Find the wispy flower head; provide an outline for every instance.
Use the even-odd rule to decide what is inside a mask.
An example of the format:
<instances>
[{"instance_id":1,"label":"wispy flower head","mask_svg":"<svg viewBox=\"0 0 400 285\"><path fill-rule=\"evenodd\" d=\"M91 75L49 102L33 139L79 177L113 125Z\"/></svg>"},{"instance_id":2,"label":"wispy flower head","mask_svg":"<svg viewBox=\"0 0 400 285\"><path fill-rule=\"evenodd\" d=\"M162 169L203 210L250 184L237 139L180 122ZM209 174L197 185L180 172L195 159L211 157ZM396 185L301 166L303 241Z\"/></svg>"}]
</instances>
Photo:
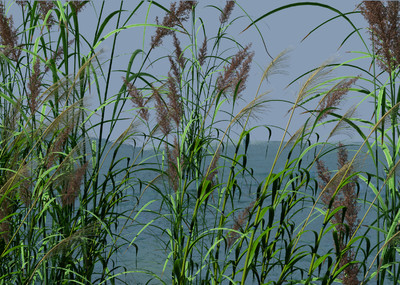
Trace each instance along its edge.
<instances>
[{"instance_id":1,"label":"wispy flower head","mask_svg":"<svg viewBox=\"0 0 400 285\"><path fill-rule=\"evenodd\" d=\"M74 127L75 127L73 123L69 125L65 126L61 133L58 135L55 141L51 146L48 151L48 158L46 166L48 170L53 164L59 156L59 154L63 149L68 138Z\"/></svg>"},{"instance_id":2,"label":"wispy flower head","mask_svg":"<svg viewBox=\"0 0 400 285\"><path fill-rule=\"evenodd\" d=\"M226 4L220 16L220 23L222 24L226 23L229 18L230 15L234 7L235 3L234 1L226 1Z\"/></svg>"},{"instance_id":3,"label":"wispy flower head","mask_svg":"<svg viewBox=\"0 0 400 285\"><path fill-rule=\"evenodd\" d=\"M176 63L171 56L168 56L170 63L171 69L175 77L176 81L176 82L180 83L181 78L181 74Z\"/></svg>"},{"instance_id":4,"label":"wispy flower head","mask_svg":"<svg viewBox=\"0 0 400 285\"><path fill-rule=\"evenodd\" d=\"M250 44L240 51L232 58L231 62L228 66L224 68L224 73L219 75L217 82L217 91L229 90L234 91L238 83L239 84L238 91L238 97L241 92L245 89L245 83L248 77L250 69L250 64L254 56L254 52L249 52Z\"/></svg>"},{"instance_id":5,"label":"wispy flower head","mask_svg":"<svg viewBox=\"0 0 400 285\"><path fill-rule=\"evenodd\" d=\"M198 60L201 67L204 64L207 53L207 37L205 37L203 42L202 46L199 51Z\"/></svg>"},{"instance_id":6,"label":"wispy flower head","mask_svg":"<svg viewBox=\"0 0 400 285\"><path fill-rule=\"evenodd\" d=\"M182 25L183 22L189 19L189 15L193 8L197 3L197 1L180 1L177 9L176 6L176 2L171 3L170 12L165 16L161 25L170 28L172 28L178 25ZM151 47L153 48L158 47L162 43L162 39L167 35L173 34L173 30L158 27L156 30L156 34L151 38ZM157 25L160 25L157 16L156 21Z\"/></svg>"},{"instance_id":7,"label":"wispy flower head","mask_svg":"<svg viewBox=\"0 0 400 285\"><path fill-rule=\"evenodd\" d=\"M372 42L374 43L375 48L375 52L379 57L378 65L384 70L390 72L399 66L400 62L400 19L399 17L400 5L398 1L388 1L387 6L384 5L382 1L363 1L363 2L360 8L362 14L369 24Z\"/></svg>"},{"instance_id":8,"label":"wispy flower head","mask_svg":"<svg viewBox=\"0 0 400 285\"><path fill-rule=\"evenodd\" d=\"M43 21L44 20L46 16L55 6L53 2L51 1L38 1L38 4L39 14ZM47 20L47 24L50 28L54 23L55 25L56 21L51 13L50 13L48 18Z\"/></svg>"},{"instance_id":9,"label":"wispy flower head","mask_svg":"<svg viewBox=\"0 0 400 285\"><path fill-rule=\"evenodd\" d=\"M73 205L80 192L80 186L85 173L88 166L89 161L87 161L87 162L78 168L70 175L69 180L69 181L66 188L64 188L63 192L61 197L62 207Z\"/></svg>"},{"instance_id":10,"label":"wispy flower head","mask_svg":"<svg viewBox=\"0 0 400 285\"><path fill-rule=\"evenodd\" d=\"M221 148L218 148L218 150L213 157L212 161L209 167L207 176L206 177L207 180L209 180L214 183L214 177L217 175L218 171L217 167L221 152Z\"/></svg>"},{"instance_id":11,"label":"wispy flower head","mask_svg":"<svg viewBox=\"0 0 400 285\"><path fill-rule=\"evenodd\" d=\"M175 122L177 127L179 126L183 113L183 106L182 104L180 95L178 93L176 82L169 72L168 74L168 86L169 92L168 90L169 105L170 109L169 110L169 115Z\"/></svg>"},{"instance_id":12,"label":"wispy flower head","mask_svg":"<svg viewBox=\"0 0 400 285\"><path fill-rule=\"evenodd\" d=\"M142 118L146 121L150 120L149 119L149 115L148 110L145 106L145 104L143 96L132 83L128 82L125 77L122 77L123 80L125 85L128 89L128 93L129 93L131 97L131 101L139 108L140 108L139 113Z\"/></svg>"},{"instance_id":13,"label":"wispy flower head","mask_svg":"<svg viewBox=\"0 0 400 285\"><path fill-rule=\"evenodd\" d=\"M17 30L13 28L13 20L12 16L8 17L6 16L4 8L4 4L0 1L0 27L1 45L7 46L1 50L5 55L16 61L20 58L21 50L17 49L18 43L18 39Z\"/></svg>"},{"instance_id":14,"label":"wispy flower head","mask_svg":"<svg viewBox=\"0 0 400 285\"><path fill-rule=\"evenodd\" d=\"M357 77L349 79L345 79L340 82L331 89L320 101L318 111L321 112L324 110L338 106L342 100L344 96L349 90L354 83L358 80L358 77ZM318 119L321 120L325 118L329 115L328 114L332 113L332 110L328 110Z\"/></svg>"},{"instance_id":15,"label":"wispy flower head","mask_svg":"<svg viewBox=\"0 0 400 285\"><path fill-rule=\"evenodd\" d=\"M182 49L180 45L180 41L178 39L175 32L174 34L173 32L173 42L175 49L175 54L176 62L178 62L181 68L182 69L183 69L185 64L185 60L184 55Z\"/></svg>"},{"instance_id":16,"label":"wispy flower head","mask_svg":"<svg viewBox=\"0 0 400 285\"><path fill-rule=\"evenodd\" d=\"M180 151L180 147L178 141L176 137L174 137L174 147L172 151L171 152L167 144L168 143L165 143L168 162L168 167L167 171L170 183L170 184L173 188L175 192L178 190L180 177L179 172L179 168L180 166L182 169L183 164L183 160ZM179 162L179 166L178 165Z\"/></svg>"},{"instance_id":17,"label":"wispy flower head","mask_svg":"<svg viewBox=\"0 0 400 285\"><path fill-rule=\"evenodd\" d=\"M156 88L153 87L153 97L155 98L156 102L156 106L155 106L157 114L157 121L161 130L166 137L169 133L170 133L171 129L170 115L167 107L159 92Z\"/></svg>"},{"instance_id":18,"label":"wispy flower head","mask_svg":"<svg viewBox=\"0 0 400 285\"><path fill-rule=\"evenodd\" d=\"M323 162L317 159L317 167L318 175L322 182L319 186L322 189L326 188L321 198L325 205L330 206L333 210L343 205L346 210L344 216L344 222L347 224L348 230L342 221L342 211L337 212L333 215L332 224L335 224L336 229L339 234L339 245L338 251L343 253L340 259L339 264L340 267L350 263L355 260L355 252L350 249L346 250L346 236L352 236L355 232L359 222L358 217L358 210L357 199L358 197L355 186L357 179L352 177L351 182L348 183L341 188L336 197L334 195L340 183L343 179L343 175L347 172L346 176L349 177L353 172L353 166L349 164L347 151L343 144L339 143L338 156L338 173L332 178ZM359 284L357 276L359 271L358 264L351 264L343 270L342 274L339 275L345 285Z\"/></svg>"},{"instance_id":19,"label":"wispy flower head","mask_svg":"<svg viewBox=\"0 0 400 285\"><path fill-rule=\"evenodd\" d=\"M9 217L8 217L11 213L11 207L10 198L6 195L1 194L0 196L0 200L2 200L0 204L0 237L4 239L5 242L8 243L10 234L10 224Z\"/></svg>"},{"instance_id":20,"label":"wispy flower head","mask_svg":"<svg viewBox=\"0 0 400 285\"><path fill-rule=\"evenodd\" d=\"M232 228L233 230L238 231L242 230L243 225L247 222L252 209L255 203L255 201L253 201L253 202L249 204L249 206L244 209L234 221L234 224ZM227 247L229 247L238 239L239 235L237 232L232 231L228 233L227 238Z\"/></svg>"},{"instance_id":21,"label":"wispy flower head","mask_svg":"<svg viewBox=\"0 0 400 285\"><path fill-rule=\"evenodd\" d=\"M89 1L79 1L75 0L73 1L69 1L69 4L73 6L75 9L77 13L81 12L84 8L87 3L89 3Z\"/></svg>"},{"instance_id":22,"label":"wispy flower head","mask_svg":"<svg viewBox=\"0 0 400 285\"><path fill-rule=\"evenodd\" d=\"M40 62L38 58L37 58L34 65L32 74L31 75L29 79L28 88L30 91L30 93L28 97L28 104L30 108L31 112L31 114L34 114L39 104L38 99L41 89L40 68Z\"/></svg>"},{"instance_id":23,"label":"wispy flower head","mask_svg":"<svg viewBox=\"0 0 400 285\"><path fill-rule=\"evenodd\" d=\"M61 44L55 52L54 50L52 57L50 58L56 62L59 60L63 59L64 51L64 49L62 45ZM50 69L50 64L46 64L46 66L44 72L47 73ZM68 46L71 46L75 39L72 39L68 41ZM46 59L47 61L47 58Z\"/></svg>"}]
</instances>

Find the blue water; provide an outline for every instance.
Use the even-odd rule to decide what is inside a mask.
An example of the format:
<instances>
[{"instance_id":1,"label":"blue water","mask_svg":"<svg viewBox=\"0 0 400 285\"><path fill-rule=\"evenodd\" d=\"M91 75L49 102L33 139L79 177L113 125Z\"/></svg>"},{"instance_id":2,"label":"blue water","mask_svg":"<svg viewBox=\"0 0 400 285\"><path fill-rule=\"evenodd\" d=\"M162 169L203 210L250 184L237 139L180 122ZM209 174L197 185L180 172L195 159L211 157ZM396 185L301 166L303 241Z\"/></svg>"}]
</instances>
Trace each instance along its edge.
<instances>
[{"instance_id":1,"label":"blue water","mask_svg":"<svg viewBox=\"0 0 400 285\"><path fill-rule=\"evenodd\" d=\"M132 212L123 235L126 241L133 241L134 246L123 245L113 260L128 272L133 272L120 277L129 284L161 284L160 280L154 279L148 283L152 278L151 274L147 274L143 272L150 272L159 277L167 284L171 284L171 260L167 262L170 252L169 238L165 231L171 227L170 221L161 216L170 214L162 200L160 193L149 187L144 190L144 186L139 190L139 183L126 189L131 196L117 210ZM241 191L236 191L233 205L229 205L226 212L236 209L236 218L242 210L250 205L256 198L257 187L264 181L270 170L276 154L279 142L270 142L268 143L256 143L250 144L247 153L247 168L251 173L237 174L237 183ZM155 167L163 162L161 156L156 156L152 150L145 150L136 162L144 161L149 164L138 165L132 181L150 181L158 175L153 171L139 170L147 167ZM299 244L313 244L314 238L313 230L318 232L322 223L322 217L315 209L307 229L311 231L303 235ZM218 166L226 166L218 171L218 178L220 183L227 180L231 163L227 158L233 158L234 147L230 146L221 157ZM293 217L296 226L301 226L313 205L309 202L296 206L292 212L299 210ZM374 173L375 169L371 161L363 158L368 149L364 148L355 164L359 170ZM330 170L337 169L336 150L329 151L330 147L325 147L326 154L322 159ZM119 151L117 158L128 157L134 158L139 149L129 145L123 145ZM359 198L371 201L376 196L366 187L365 183L360 182L360 191ZM169 187L165 177L160 177L154 184L165 190L166 197L174 197L173 192ZM277 173L283 169L288 157L290 146L281 155L277 162L273 172ZM322 254L333 248L332 236L329 232L324 238L320 252ZM218 212L210 206L202 223L209 223L211 228ZM307 167L316 154L312 151L303 158L301 167ZM307 256L298 265L304 268L308 268L310 260ZM101 175L106 173L111 157L110 155L105 161ZM350 159L359 145L348 147ZM298 148L291 153L290 160L301 155ZM312 179L317 178L316 167L312 167L310 173ZM276 280L280 271L272 271L271 280ZM360 200L360 219L366 208ZM216 192L209 204L218 203L218 197ZM138 212L146 203L151 203L139 215ZM200 254L194 254L192 258L200 262ZM373 219L375 214L372 210L366 220ZM229 256L221 256L221 258L233 259L234 253ZM252 276L247 278L248 284L252 284ZM188 191L197 191L194 184ZM275 217L279 219L280 213L279 208ZM199 269L199 276L203 276L204 272ZM235 280L240 281L240 275L236 275ZM232 226L232 219L227 225L227 227ZM239 153L243 154L245 149L241 148ZM316 195L307 189L309 195ZM121 221L120 229L126 221ZM140 232L146 224L150 225ZM229 275L231 271L227 270L225 274ZM319 208L324 208L320 202ZM359 233L364 233L364 227ZM116 179L122 179L122 175ZM202 251L203 256L206 251Z\"/></svg>"}]
</instances>

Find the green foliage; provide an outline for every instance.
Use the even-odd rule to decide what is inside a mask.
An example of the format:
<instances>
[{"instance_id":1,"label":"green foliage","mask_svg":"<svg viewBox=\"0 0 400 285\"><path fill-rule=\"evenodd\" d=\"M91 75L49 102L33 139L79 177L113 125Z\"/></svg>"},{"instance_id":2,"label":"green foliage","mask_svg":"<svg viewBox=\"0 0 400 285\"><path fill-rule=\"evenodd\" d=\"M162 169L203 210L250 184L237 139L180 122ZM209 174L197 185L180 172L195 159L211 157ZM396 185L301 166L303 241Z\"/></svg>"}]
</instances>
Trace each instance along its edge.
<instances>
[{"instance_id":1,"label":"green foliage","mask_svg":"<svg viewBox=\"0 0 400 285\"><path fill-rule=\"evenodd\" d=\"M265 284L363 284L374 279L378 284L397 283L400 273L398 258L400 209L397 172L399 161L399 127L397 119L400 99L397 83L398 69L395 46L385 46L383 39L389 31L379 30L376 21L396 23L399 7L394 4L364 3L361 10L374 33L372 52L349 17L361 11L343 13L328 4L301 2L284 5L253 20L244 30L256 28L258 22L276 13L302 6L312 6L333 11L336 15L311 31L309 35L334 19L341 18L354 29L339 46L353 36L359 35L367 51L358 59L371 58L372 73L348 62L342 64L326 63L301 75L290 84L305 78L294 101L277 100L288 105L289 114L286 127L267 125L250 126L250 120L259 117L266 105L275 103L261 91L261 83L275 73L281 73L287 50L276 56L265 70L252 100L243 97L254 54L249 43L239 43L227 33L239 18L229 18L237 2L228 1L224 8L211 5L203 8L220 12L220 24L215 35L208 34L207 22L196 14L200 4L195 1L182 1L166 7L155 1L138 1L134 9L127 11L122 0L118 9L104 16L105 3L97 4L88 1L17 1L22 13L22 22L13 23L4 4L0 4L0 173L0 284L109 284L130 283L139 276L146 275L146 281L167 284ZM139 27L154 27L149 49L134 47L123 73L118 92L112 90L115 53L122 31ZM265 179L258 180L249 162L252 134L261 129L282 131L283 135L264 172ZM374 121L354 117L361 104L342 113L339 105L350 90L374 101ZM162 272L143 267L139 255L144 249L158 250L146 242L149 235L162 250ZM100 4L98 19L92 39L80 33L80 12ZM136 11L162 9L166 14L161 23L134 24ZM332 142L332 137L344 130L358 134L363 144L349 155L353 146ZM327 77L344 66L355 68L363 76ZM172 50L152 61L151 56L167 38L172 39ZM303 126L291 135L288 131L301 108L305 118ZM146 67L169 64L171 70L163 77L150 73ZM121 265L117 256L126 251L134 254L137 262ZM102 63L102 42L112 43L110 58ZM323 163L337 153L338 169L328 169ZM131 115L128 129L118 133L127 109ZM393 16L389 19L374 17L374 8ZM373 84L372 90L353 86L360 81ZM319 131L323 128L331 130L325 140L320 139ZM375 69L377 64L387 73L384 81ZM365 184L368 192L363 198L358 189ZM248 184L258 187L248 196ZM374 166L374 171L364 170L363 164ZM266 148L272 145L266 137ZM126 151L129 143L135 146Z\"/></svg>"}]
</instances>

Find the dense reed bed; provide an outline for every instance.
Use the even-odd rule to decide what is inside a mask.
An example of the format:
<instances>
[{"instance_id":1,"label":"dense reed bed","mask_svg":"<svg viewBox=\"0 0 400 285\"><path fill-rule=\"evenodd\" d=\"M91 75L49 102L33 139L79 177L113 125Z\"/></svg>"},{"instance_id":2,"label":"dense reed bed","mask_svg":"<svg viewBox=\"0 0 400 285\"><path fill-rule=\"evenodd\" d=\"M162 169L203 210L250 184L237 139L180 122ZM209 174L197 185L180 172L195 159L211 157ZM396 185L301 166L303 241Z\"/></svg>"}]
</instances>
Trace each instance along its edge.
<instances>
[{"instance_id":1,"label":"dense reed bed","mask_svg":"<svg viewBox=\"0 0 400 285\"><path fill-rule=\"evenodd\" d=\"M182 1L169 4L153 1L137 1L133 10L125 10L122 0L111 14L105 14L104 2L74 1L11 1L0 5L0 66L2 82L0 92L0 174L0 283L6 284L154 284L397 284L400 278L399 247L400 198L398 172L400 144L398 118L400 98L397 80L400 61L399 2L363 2L352 12L344 13L327 4L304 2L284 5L250 21L242 30L256 29L259 22L271 15L300 6L313 6L333 11L338 18L352 26L354 32L344 36L343 46L350 37L359 37L364 49L360 56L344 63L326 63L307 72L290 82L301 82L297 95L288 105L287 124L283 127L265 123L265 108L277 102L260 87L263 81L283 72L287 51L271 57L253 97L243 96L254 56L251 43L239 43L230 34L231 25L239 18L231 18L233 9L239 9L234 1L227 1L224 7L212 6L203 7L196 1ZM261 180L256 177L247 160L252 137L260 128L271 132L282 129L282 137ZM143 39L150 39L148 51L139 43L132 52L126 66L115 66L116 50L122 30L146 27ZM162 270L158 272L142 265L140 257L130 264L119 263L119 254L128 250L134 256L155 246L140 237L150 234L159 242ZM363 104L372 101L374 111L368 120L356 117L358 105L347 110L338 106L350 92L361 95ZM95 33L89 37L80 33L82 9L93 9L96 4L98 16ZM135 12L162 8L166 16L152 24L135 22ZM218 11L220 18L216 34L209 34L207 22L197 16L196 9ZM353 133L361 143L355 149L333 140L335 135L344 131ZM368 21L371 38L367 41L350 19L354 16L363 16ZM162 77L152 75L146 68L168 64L170 71ZM154 61L152 55L164 43L173 40L170 50ZM297 132L289 133L290 127L301 111L304 124ZM102 42L108 42L111 47L110 58L102 61ZM337 169L328 168L326 162L332 153L337 155ZM18 5L21 15L13 18L9 13L9 5ZM372 67L368 70L356 65L360 59L369 59ZM354 76L340 76L342 67L354 69ZM114 93L111 82L118 72L119 90ZM318 134L322 128L331 130L323 141ZM127 144L134 144L133 152L123 151ZM130 127L122 131L120 125L128 120ZM363 164L372 165L372 171L364 169ZM321 29L330 19L310 32ZM259 118L256 128L250 121ZM244 178L252 184L250 192Z\"/></svg>"}]
</instances>

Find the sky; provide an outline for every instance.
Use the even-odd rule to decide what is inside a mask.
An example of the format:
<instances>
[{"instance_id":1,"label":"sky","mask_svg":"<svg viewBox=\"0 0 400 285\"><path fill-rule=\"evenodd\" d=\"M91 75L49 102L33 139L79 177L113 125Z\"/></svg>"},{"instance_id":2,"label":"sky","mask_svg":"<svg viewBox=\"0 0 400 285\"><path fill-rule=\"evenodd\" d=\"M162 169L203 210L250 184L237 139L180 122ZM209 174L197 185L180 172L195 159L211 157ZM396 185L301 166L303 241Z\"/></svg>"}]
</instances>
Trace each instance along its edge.
<instances>
[{"instance_id":1,"label":"sky","mask_svg":"<svg viewBox=\"0 0 400 285\"><path fill-rule=\"evenodd\" d=\"M243 45L252 44L252 49L255 53L249 78L239 108L255 98L262 74L271 60L265 49L261 36L262 35L269 54L274 57L284 50L289 49L286 74L274 75L262 83L261 92L269 92L266 98L294 101L304 79L296 82L291 86L287 87L290 82L299 76L319 66L328 60L337 63L356 58L361 55L350 51L368 51L360 38L355 32L339 50L340 43L355 29L341 17L326 24L302 41L308 33L322 23L338 14L324 7L306 6L299 6L279 11L257 22L258 30L252 27L242 32L251 22L249 17L254 20L275 9L299 1L253 0L249 1L239 0L229 20L236 19L228 31L229 35ZM150 47L150 40L155 31L152 27L135 27L121 32L117 44L114 70L125 69L132 51L143 48L147 52ZM270 102L262 112L257 115L258 120L252 120L250 126L267 125L272 128L271 140L282 140L283 131L289 118L287 112L291 107L289 103ZM225 6L225 1L199 0L196 17L202 18L207 32L210 36L215 35L219 24L219 12L214 8L206 7L212 4L221 8ZM101 1L92 1L90 6L85 8L79 15L81 33L92 39L97 23ZM147 1L135 14L128 24L146 23L155 23L155 17L163 18L165 14L163 10ZM352 12L360 1L320 1L344 13ZM360 13L348 15L349 18L360 31L369 48L369 36L366 29L368 25ZM166 39L163 46L156 48L149 58L153 61L173 52L170 38ZM149 68L150 73L165 77L169 69L169 61L165 60ZM289 133L285 140L305 122L307 116L297 111L289 128ZM362 99L358 93L349 92L346 99L340 106L344 112L351 106L358 103ZM251 133L252 142L268 140L266 128L259 128ZM358 76L359 72L347 68L340 68L333 73L332 77L345 76ZM106 51L101 56L105 61L109 58L112 45L112 36L98 47ZM119 8L120 0L105 1L105 16ZM121 72L114 71L111 89L117 92L121 86ZM358 109L355 115L364 116L372 113L371 104L366 104ZM360 141L360 137L343 134L338 136L337 140L347 140ZM132 10L139 1L124 1L122 9ZM121 122L117 130L112 131L114 139L126 129L127 125ZM368 68L369 60L355 60L356 65ZM331 127L321 129L319 133L323 136L330 132ZM116 24L112 24L104 31L104 35L114 28ZM158 1L168 7L171 1ZM83 47L82 52L90 52ZM136 68L142 63L138 60ZM235 46L227 45L230 49ZM125 115L129 116L129 109Z\"/></svg>"}]
</instances>

